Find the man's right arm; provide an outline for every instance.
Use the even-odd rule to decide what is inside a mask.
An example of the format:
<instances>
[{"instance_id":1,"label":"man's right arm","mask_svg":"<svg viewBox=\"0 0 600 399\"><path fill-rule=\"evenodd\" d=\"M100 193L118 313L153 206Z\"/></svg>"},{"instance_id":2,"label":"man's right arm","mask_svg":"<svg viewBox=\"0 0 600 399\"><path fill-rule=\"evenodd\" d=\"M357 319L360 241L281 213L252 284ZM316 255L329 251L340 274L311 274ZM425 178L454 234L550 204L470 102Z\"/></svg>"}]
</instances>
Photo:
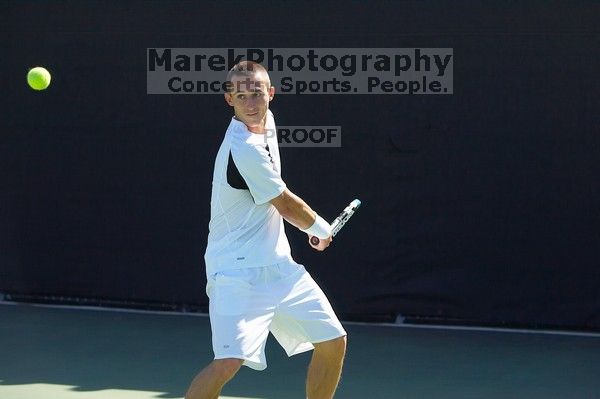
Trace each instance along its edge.
<instances>
[{"instance_id":1,"label":"man's right arm","mask_svg":"<svg viewBox=\"0 0 600 399\"><path fill-rule=\"evenodd\" d=\"M282 193L269 202L276 208L283 218L296 227L310 235L308 241L311 247L319 251L323 251L329 246L332 241L331 232L331 226L315 212L299 197L291 192L287 187ZM319 245L314 245L311 241L312 235L320 236Z\"/></svg>"},{"instance_id":2,"label":"man's right arm","mask_svg":"<svg viewBox=\"0 0 600 399\"><path fill-rule=\"evenodd\" d=\"M317 214L299 197L286 188L280 195L272 199L270 202L278 211L284 219L299 229L304 230L313 225L316 219Z\"/></svg>"},{"instance_id":3,"label":"man's right arm","mask_svg":"<svg viewBox=\"0 0 600 399\"><path fill-rule=\"evenodd\" d=\"M254 200L257 205L270 202L287 221L309 235L309 243L312 236L316 236L321 240L319 245L311 245L318 250L324 250L331 241L331 226L317 214L300 198L287 189L281 177L274 167L266 148L258 145L251 145L233 140L231 147L231 155Z\"/></svg>"}]
</instances>

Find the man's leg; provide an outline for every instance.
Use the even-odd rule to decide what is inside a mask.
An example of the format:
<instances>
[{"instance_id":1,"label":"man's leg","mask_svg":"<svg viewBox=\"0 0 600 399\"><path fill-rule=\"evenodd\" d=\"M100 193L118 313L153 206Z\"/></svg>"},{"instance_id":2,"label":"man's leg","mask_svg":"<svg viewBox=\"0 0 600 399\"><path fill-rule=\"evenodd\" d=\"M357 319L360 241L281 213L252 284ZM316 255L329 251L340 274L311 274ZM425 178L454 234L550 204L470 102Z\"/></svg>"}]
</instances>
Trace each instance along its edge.
<instances>
[{"instance_id":1,"label":"man's leg","mask_svg":"<svg viewBox=\"0 0 600 399\"><path fill-rule=\"evenodd\" d=\"M346 346L346 337L341 337L332 340L314 344L315 348L313 354L308 370L306 389L308 399L332 399L340 379Z\"/></svg>"},{"instance_id":2,"label":"man's leg","mask_svg":"<svg viewBox=\"0 0 600 399\"><path fill-rule=\"evenodd\" d=\"M197 375L192 382L186 394L185 399L217 399L223 386L237 373L242 365L243 361L239 359L217 359L212 362Z\"/></svg>"}]
</instances>

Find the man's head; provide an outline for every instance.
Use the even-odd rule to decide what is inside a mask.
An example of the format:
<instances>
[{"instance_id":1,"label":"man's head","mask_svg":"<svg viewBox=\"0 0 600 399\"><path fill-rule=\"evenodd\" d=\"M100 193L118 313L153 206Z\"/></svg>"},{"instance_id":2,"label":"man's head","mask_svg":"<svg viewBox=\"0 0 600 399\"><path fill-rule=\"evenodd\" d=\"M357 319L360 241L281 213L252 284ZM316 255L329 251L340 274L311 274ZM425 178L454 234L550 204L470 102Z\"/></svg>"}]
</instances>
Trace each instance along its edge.
<instances>
[{"instance_id":1,"label":"man's head","mask_svg":"<svg viewBox=\"0 0 600 399\"><path fill-rule=\"evenodd\" d=\"M225 94L225 99L228 104L234 108L235 117L246 125L250 131L263 134L269 102L273 99L275 88L271 86L269 76L267 70L260 64L250 61L242 61L234 66L229 72L227 76L227 91Z\"/></svg>"}]
</instances>

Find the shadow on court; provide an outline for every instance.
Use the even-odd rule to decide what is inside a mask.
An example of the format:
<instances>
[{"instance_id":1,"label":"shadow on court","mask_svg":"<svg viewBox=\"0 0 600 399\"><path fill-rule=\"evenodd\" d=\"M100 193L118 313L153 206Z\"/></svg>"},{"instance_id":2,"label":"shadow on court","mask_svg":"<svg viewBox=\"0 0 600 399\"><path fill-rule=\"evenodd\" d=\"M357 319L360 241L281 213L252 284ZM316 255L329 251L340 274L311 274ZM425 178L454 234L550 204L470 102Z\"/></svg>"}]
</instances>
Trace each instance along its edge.
<instances>
[{"instance_id":1,"label":"shadow on court","mask_svg":"<svg viewBox=\"0 0 600 399\"><path fill-rule=\"evenodd\" d=\"M181 398L195 373L211 360L210 327L207 317L198 317L48 308L20 305L0 305L0 314L0 399ZM402 328L348 325L349 344L344 376L336 398L344 399L515 398L531 399L538 398L600 398L600 338L596 337ZM288 359L273 339L267 347L269 368L263 373L244 368L223 391L223 396L235 398L284 399L303 398L305 370L311 354L304 354Z\"/></svg>"}]
</instances>

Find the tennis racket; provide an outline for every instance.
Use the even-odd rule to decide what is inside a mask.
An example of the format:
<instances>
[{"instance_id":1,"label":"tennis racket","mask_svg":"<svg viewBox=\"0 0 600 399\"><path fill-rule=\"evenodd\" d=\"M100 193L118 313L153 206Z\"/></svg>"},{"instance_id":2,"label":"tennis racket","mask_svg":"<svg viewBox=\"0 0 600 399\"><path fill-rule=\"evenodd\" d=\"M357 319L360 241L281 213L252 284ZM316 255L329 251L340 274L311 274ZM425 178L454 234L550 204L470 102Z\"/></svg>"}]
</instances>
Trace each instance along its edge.
<instances>
[{"instance_id":1,"label":"tennis racket","mask_svg":"<svg viewBox=\"0 0 600 399\"><path fill-rule=\"evenodd\" d=\"M340 214L331 224L332 230L332 236L335 236L352 216L361 205L361 201L357 199L354 199ZM315 245L315 246L319 244L320 240L318 237L314 236L311 239L311 244Z\"/></svg>"}]
</instances>

